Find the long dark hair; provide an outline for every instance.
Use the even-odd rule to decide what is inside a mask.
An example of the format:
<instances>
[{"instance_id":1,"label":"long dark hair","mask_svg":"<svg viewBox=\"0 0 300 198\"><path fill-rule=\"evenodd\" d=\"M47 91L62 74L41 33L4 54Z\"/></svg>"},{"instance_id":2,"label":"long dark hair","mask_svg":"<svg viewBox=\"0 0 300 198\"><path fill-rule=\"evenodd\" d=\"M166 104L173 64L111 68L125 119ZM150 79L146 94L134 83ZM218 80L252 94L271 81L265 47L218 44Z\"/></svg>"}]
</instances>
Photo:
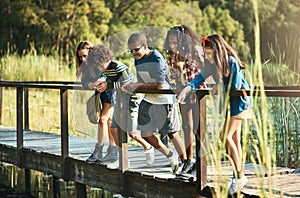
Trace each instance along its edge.
<instances>
[{"instance_id":1,"label":"long dark hair","mask_svg":"<svg viewBox=\"0 0 300 198\"><path fill-rule=\"evenodd\" d=\"M164 49L166 50L167 54L171 54L175 53L171 50L169 43L169 38L171 35L177 37L178 45L178 50L181 61L187 58L187 56L192 55L192 59L197 62L197 66L199 64L203 64L199 57L203 56L201 55L203 54L197 54L200 53L196 50L195 46L200 46L199 39L199 38L196 33L189 26L185 25L181 25L179 26L175 26L169 29L164 44Z\"/></svg>"},{"instance_id":2,"label":"long dark hair","mask_svg":"<svg viewBox=\"0 0 300 198\"><path fill-rule=\"evenodd\" d=\"M235 50L225 41L223 37L217 34L212 34L210 35L202 38L202 46L205 48L209 48L214 50L214 57L215 63L217 66L218 71L218 75L221 77L228 77L231 72L231 68L228 61L228 56L230 56L234 57L237 61L241 69L244 69L246 66L239 58Z\"/></svg>"},{"instance_id":3,"label":"long dark hair","mask_svg":"<svg viewBox=\"0 0 300 198\"><path fill-rule=\"evenodd\" d=\"M76 52L76 76L79 77L80 77L80 67L82 63L81 59L79 57L78 52L83 49L87 49L89 50L93 48L94 46L94 44L88 41L82 41L77 45Z\"/></svg>"}]
</instances>

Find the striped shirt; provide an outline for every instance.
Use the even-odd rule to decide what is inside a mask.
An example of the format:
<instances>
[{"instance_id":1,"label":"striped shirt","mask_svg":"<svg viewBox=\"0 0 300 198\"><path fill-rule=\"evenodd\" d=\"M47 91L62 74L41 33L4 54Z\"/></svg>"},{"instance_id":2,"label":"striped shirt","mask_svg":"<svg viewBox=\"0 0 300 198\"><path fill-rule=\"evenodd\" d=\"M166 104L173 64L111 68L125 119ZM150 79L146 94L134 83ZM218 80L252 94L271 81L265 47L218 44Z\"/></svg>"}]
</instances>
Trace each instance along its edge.
<instances>
[{"instance_id":1,"label":"striped shirt","mask_svg":"<svg viewBox=\"0 0 300 198\"><path fill-rule=\"evenodd\" d=\"M108 67L104 72L107 78L106 80L107 82L107 88L110 89L116 89L121 88L122 85L132 82L134 80L134 76L133 74L126 65L120 62L116 61L112 61L110 65Z\"/></svg>"}]
</instances>

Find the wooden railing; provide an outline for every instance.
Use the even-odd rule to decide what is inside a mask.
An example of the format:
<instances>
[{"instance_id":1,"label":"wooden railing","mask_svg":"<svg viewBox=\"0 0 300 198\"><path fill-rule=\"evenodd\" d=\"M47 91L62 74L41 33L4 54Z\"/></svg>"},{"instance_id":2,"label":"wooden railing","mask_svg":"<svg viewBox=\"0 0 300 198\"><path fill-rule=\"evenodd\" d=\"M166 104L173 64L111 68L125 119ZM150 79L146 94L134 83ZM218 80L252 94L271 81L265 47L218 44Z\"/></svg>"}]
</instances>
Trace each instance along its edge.
<instances>
[{"instance_id":1,"label":"wooden railing","mask_svg":"<svg viewBox=\"0 0 300 198\"><path fill-rule=\"evenodd\" d=\"M69 155L69 145L68 138L69 134L68 121L68 90L81 90L83 89L80 83L76 82L42 81L44 82L26 81L22 82L14 81L0 81L0 123L2 118L2 87L16 87L17 115L16 123L17 127L17 149L21 150L23 147L23 130L29 130L29 111L28 106L29 88L44 89L56 89L60 90L60 94L61 136L61 152L62 160L65 160ZM199 125L196 136L196 152L197 174L197 192L200 192L207 182L207 171L206 156L199 153L205 146L206 120L206 95L210 94L210 89L203 89L196 92L199 102L200 116ZM268 86L264 88L264 92L261 92L261 87L255 87L252 95L261 95L262 93L269 97L300 97L300 86ZM120 165L123 172L128 169L126 161L127 161L127 133L119 129L119 145L122 149L120 155ZM139 93L170 94L176 93L176 90L138 90ZM250 94L250 90L237 90L230 93L233 96L243 95L244 93ZM24 168L22 152L20 152L17 165ZM67 179L68 170L64 168L64 174ZM81 186L77 185L78 188L85 189Z\"/></svg>"}]
</instances>

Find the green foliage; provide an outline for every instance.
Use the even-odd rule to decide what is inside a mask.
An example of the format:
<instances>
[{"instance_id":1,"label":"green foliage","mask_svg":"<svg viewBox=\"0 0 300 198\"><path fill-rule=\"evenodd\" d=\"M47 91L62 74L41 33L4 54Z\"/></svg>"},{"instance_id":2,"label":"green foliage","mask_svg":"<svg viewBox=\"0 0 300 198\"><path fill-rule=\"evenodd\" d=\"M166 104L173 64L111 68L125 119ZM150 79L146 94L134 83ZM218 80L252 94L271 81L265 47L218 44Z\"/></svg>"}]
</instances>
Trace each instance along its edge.
<instances>
[{"instance_id":1,"label":"green foliage","mask_svg":"<svg viewBox=\"0 0 300 198\"><path fill-rule=\"evenodd\" d=\"M60 60L59 60L58 56L54 56L48 57L43 55L29 54L24 56L14 55L8 55L2 58L0 62L0 79L4 80L23 81L73 81L75 77L75 69L69 69L64 65L60 64Z\"/></svg>"},{"instance_id":2,"label":"green foliage","mask_svg":"<svg viewBox=\"0 0 300 198\"><path fill-rule=\"evenodd\" d=\"M273 32L272 36L266 35L269 39L271 44L263 49L268 49L263 53L271 57L273 62L274 54L279 57L281 62L287 64L289 68L298 73L300 72L300 66L299 62L300 54L300 39L299 35L300 29L300 10L299 6L300 2L299 0L295 1L292 1L287 4L286 1L279 1L278 5L275 12L276 13L269 19L276 22L269 28Z\"/></svg>"},{"instance_id":3,"label":"green foliage","mask_svg":"<svg viewBox=\"0 0 300 198\"><path fill-rule=\"evenodd\" d=\"M287 86L296 86L300 84L300 75L294 72L287 67L289 66L282 64L268 63L264 65L263 64L262 71L263 75L264 85L269 86L278 86L282 85Z\"/></svg>"},{"instance_id":4,"label":"green foliage","mask_svg":"<svg viewBox=\"0 0 300 198\"><path fill-rule=\"evenodd\" d=\"M255 47L253 26L254 16L252 5L252 1L236 0L213 0L188 1L182 0L177 1L171 0L147 0L141 1L129 0L125 1L117 0L99 0L95 1L81 0L59 0L55 1L47 0L36 1L28 0L18 1L2 0L0 4L2 9L0 17L0 55L11 53L26 54L34 50L39 54L49 55L58 54L64 62L70 66L74 65L74 52L77 44L82 40L89 40L96 44L118 33L130 29L151 26L169 28L175 25L186 24L190 26L201 36L213 33L219 33L227 39L239 53L242 59L249 61L254 54ZM299 57L300 51L295 47L300 45L299 33L300 29L300 7L300 0L267 0L259 2L258 9L260 19L261 49L263 61L270 59L269 47L277 45L281 49L280 53L285 56L285 62L295 73L300 71ZM294 44L293 48L288 44Z\"/></svg>"},{"instance_id":5,"label":"green foliage","mask_svg":"<svg viewBox=\"0 0 300 198\"><path fill-rule=\"evenodd\" d=\"M242 32L243 26L239 22L233 19L230 15L229 11L221 8L214 8L213 6L209 5L203 10L203 22L209 24L209 28L208 28L204 31L202 36L207 35L212 33L216 33L222 35L226 41L228 41L237 51L243 59L249 58L250 53L247 44L245 43L243 31Z\"/></svg>"}]
</instances>

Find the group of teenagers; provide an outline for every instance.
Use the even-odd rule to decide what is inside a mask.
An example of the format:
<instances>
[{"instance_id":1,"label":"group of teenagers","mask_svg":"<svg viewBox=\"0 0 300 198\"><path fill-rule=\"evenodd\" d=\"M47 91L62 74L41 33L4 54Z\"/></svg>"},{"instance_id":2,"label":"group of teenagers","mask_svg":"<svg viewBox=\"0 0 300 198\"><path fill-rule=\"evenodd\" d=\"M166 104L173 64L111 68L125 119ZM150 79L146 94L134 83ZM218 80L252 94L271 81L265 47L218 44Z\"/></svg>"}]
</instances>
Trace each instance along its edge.
<instances>
[{"instance_id":1,"label":"group of teenagers","mask_svg":"<svg viewBox=\"0 0 300 198\"><path fill-rule=\"evenodd\" d=\"M234 49L219 34L212 34L200 39L196 33L188 25L182 25L169 28L164 43L165 57L156 49L150 49L146 35L139 32L131 34L127 41L128 49L134 59L136 75L123 63L115 60L111 51L108 47L102 44L94 45L88 41L83 41L78 44L76 51L76 71L85 89L96 89L100 94L102 106L98 127L98 138L93 152L86 162L106 164L108 168L115 169L119 168L118 127L127 132L130 137L135 140L143 147L147 165L151 166L155 159L154 148L165 155L170 164L173 173L186 174L192 173L196 168L196 164L193 158L193 138L199 122L199 108L195 93L197 89L206 88L207 79L212 78L217 84L222 83L225 91L237 89L250 89L242 71L246 66L239 58ZM234 193L245 185L248 180L243 171L241 140L241 130L242 120L248 118L251 113L251 96L232 96L229 100L229 104L220 138L225 145L227 154L231 157L233 164L233 175L229 182L229 193ZM147 90L168 89L177 89L177 94L159 94L145 93L141 99L134 93L138 89ZM173 143L175 150L167 147L156 134L156 132L167 136ZM109 143L105 156L103 148L108 133ZM179 134L181 128L184 134L184 143ZM181 123L177 112L179 106L181 117Z\"/></svg>"}]
</instances>

